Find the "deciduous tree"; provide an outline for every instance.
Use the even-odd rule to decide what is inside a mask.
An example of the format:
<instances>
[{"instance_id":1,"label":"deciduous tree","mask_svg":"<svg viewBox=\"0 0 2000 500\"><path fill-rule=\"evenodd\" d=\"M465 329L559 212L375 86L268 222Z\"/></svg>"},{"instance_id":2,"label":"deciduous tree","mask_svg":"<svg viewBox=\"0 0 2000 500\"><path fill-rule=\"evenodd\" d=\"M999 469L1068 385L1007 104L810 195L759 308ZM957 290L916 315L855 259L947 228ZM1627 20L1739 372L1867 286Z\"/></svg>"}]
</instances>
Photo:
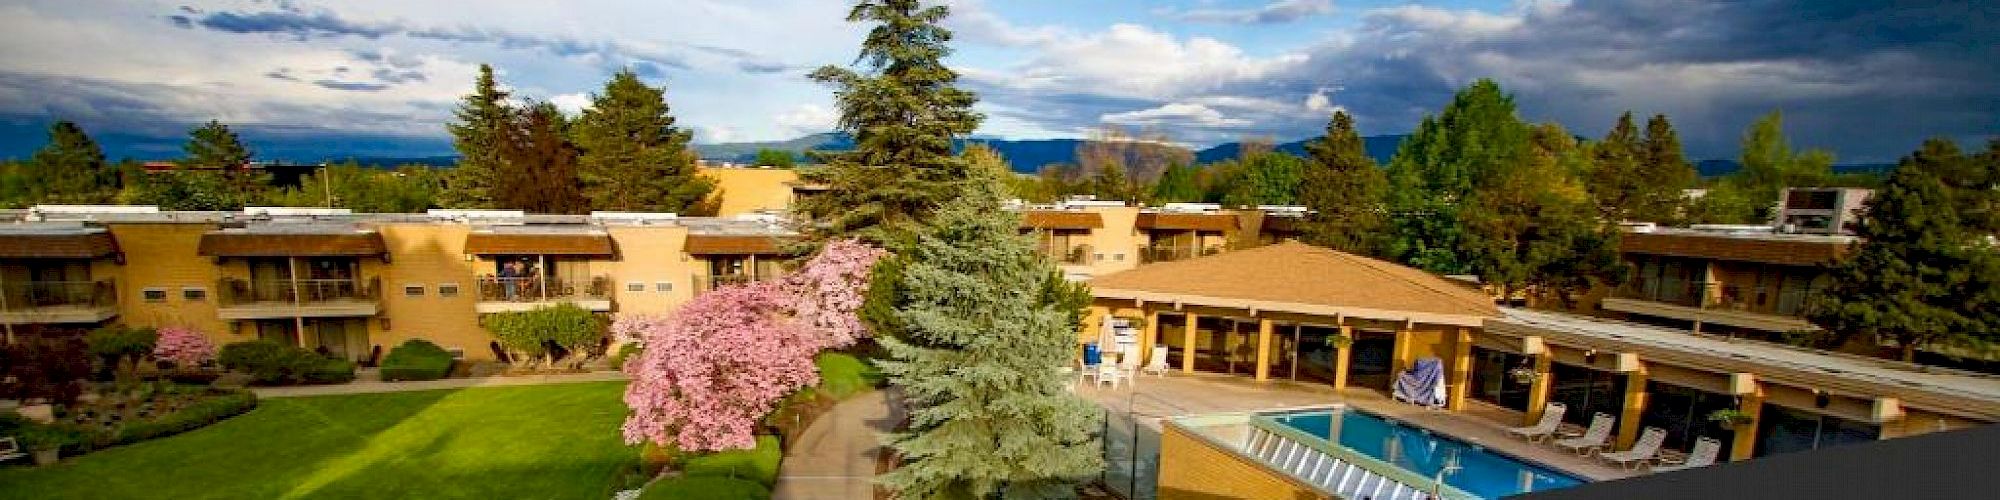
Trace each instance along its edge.
<instances>
[{"instance_id":1,"label":"deciduous tree","mask_svg":"<svg viewBox=\"0 0 2000 500\"><path fill-rule=\"evenodd\" d=\"M501 149L501 162L492 185L488 189L489 196L500 207L519 209L534 213L579 214L588 212L592 208L579 174L579 150L569 139L567 120L554 105L545 102L528 104L521 112L512 115L513 123L507 130Z\"/></svg>"},{"instance_id":2,"label":"deciduous tree","mask_svg":"<svg viewBox=\"0 0 2000 500\"><path fill-rule=\"evenodd\" d=\"M1170 164L1163 172L1158 182L1154 186L1152 192L1152 201L1156 203L1189 203L1201 201L1202 191L1197 179L1197 168L1183 163Z\"/></svg>"},{"instance_id":3,"label":"deciduous tree","mask_svg":"<svg viewBox=\"0 0 2000 500\"><path fill-rule=\"evenodd\" d=\"M1390 186L1387 199L1390 221L1386 254L1405 263L1437 273L1465 273L1469 266L1460 253L1464 231L1458 212L1463 203L1493 171L1523 164L1529 139L1529 129L1516 115L1513 101L1491 80L1482 79L1460 91L1439 115L1425 118L1410 137L1404 140L1387 170Z\"/></svg>"},{"instance_id":4,"label":"deciduous tree","mask_svg":"<svg viewBox=\"0 0 2000 500\"><path fill-rule=\"evenodd\" d=\"M1783 189L1787 187L1804 187L1820 185L1831 178L1831 167L1834 157L1830 152L1815 149L1796 154L1784 135L1781 111L1773 111L1756 121L1744 135L1739 170L1718 181L1702 199L1697 208L1701 221L1712 223L1761 224L1774 222L1774 210Z\"/></svg>"}]
</instances>

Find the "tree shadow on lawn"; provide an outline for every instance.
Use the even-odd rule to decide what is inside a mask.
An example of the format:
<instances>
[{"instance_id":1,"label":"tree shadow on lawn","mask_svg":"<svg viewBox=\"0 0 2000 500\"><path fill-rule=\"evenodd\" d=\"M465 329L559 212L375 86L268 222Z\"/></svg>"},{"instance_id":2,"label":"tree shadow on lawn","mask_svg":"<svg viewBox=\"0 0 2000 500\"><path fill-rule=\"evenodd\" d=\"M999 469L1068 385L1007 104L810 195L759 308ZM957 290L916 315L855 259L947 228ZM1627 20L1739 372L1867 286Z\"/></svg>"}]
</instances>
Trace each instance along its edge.
<instances>
[{"instance_id":1,"label":"tree shadow on lawn","mask_svg":"<svg viewBox=\"0 0 2000 500\"><path fill-rule=\"evenodd\" d=\"M616 426L623 416L618 383L467 389L266 400L252 413L180 436L92 454L51 469L0 471L0 490L33 498L177 498L528 497L608 497L610 482L637 457L619 439Z\"/></svg>"}]
</instances>

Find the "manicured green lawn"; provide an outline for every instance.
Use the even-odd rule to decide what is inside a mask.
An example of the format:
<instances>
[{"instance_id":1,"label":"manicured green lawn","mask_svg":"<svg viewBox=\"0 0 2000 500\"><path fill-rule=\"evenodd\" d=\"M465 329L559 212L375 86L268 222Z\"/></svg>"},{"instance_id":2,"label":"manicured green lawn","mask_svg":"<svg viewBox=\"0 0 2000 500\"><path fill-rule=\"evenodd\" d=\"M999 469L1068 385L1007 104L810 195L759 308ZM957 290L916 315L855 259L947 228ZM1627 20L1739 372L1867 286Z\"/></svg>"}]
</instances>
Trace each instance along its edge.
<instances>
[{"instance_id":1,"label":"manicured green lawn","mask_svg":"<svg viewBox=\"0 0 2000 500\"><path fill-rule=\"evenodd\" d=\"M0 467L0 497L50 499L189 498L590 498L609 498L620 475L636 466L637 452L622 443L618 429L627 411L620 400L624 382L609 382L263 400L253 412L186 434L93 453L50 468Z\"/></svg>"},{"instance_id":2,"label":"manicured green lawn","mask_svg":"<svg viewBox=\"0 0 2000 500\"><path fill-rule=\"evenodd\" d=\"M882 380L883 376L878 369L869 362L853 355L839 352L823 352L814 359L821 376L820 389L835 400L845 399L869 389Z\"/></svg>"}]
</instances>

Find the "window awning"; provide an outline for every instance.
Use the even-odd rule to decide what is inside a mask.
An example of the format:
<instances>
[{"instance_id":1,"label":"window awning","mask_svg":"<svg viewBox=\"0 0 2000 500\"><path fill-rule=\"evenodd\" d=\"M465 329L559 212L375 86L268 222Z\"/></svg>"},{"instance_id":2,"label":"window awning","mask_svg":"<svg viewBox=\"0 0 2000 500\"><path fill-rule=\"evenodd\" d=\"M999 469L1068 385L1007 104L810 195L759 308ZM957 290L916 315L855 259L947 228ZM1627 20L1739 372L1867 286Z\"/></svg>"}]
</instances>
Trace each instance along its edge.
<instances>
[{"instance_id":1,"label":"window awning","mask_svg":"<svg viewBox=\"0 0 2000 500\"><path fill-rule=\"evenodd\" d=\"M1021 228L1046 229L1079 230L1096 229L1104 226L1100 214L1089 212L1052 211L1041 210L1024 212Z\"/></svg>"},{"instance_id":2,"label":"window awning","mask_svg":"<svg viewBox=\"0 0 2000 500\"><path fill-rule=\"evenodd\" d=\"M117 254L119 250L112 235L101 231L69 234L11 234L0 238L0 258L40 258L93 259Z\"/></svg>"},{"instance_id":3,"label":"window awning","mask_svg":"<svg viewBox=\"0 0 2000 500\"><path fill-rule=\"evenodd\" d=\"M690 234L685 245L687 254L696 255L737 255L760 254L783 254L783 245L790 241L789 237L766 235L700 235Z\"/></svg>"},{"instance_id":4,"label":"window awning","mask_svg":"<svg viewBox=\"0 0 2000 500\"><path fill-rule=\"evenodd\" d=\"M223 230L204 234L199 243L198 254L203 256L224 257L350 256L379 256L387 253L386 246L380 234L370 231L335 234L325 233L282 233L238 232Z\"/></svg>"},{"instance_id":5,"label":"window awning","mask_svg":"<svg viewBox=\"0 0 2000 500\"><path fill-rule=\"evenodd\" d=\"M615 254L613 242L608 234L599 233L591 234L518 234L474 232L468 234L465 244L465 253L475 255L556 255L611 256Z\"/></svg>"}]
</instances>

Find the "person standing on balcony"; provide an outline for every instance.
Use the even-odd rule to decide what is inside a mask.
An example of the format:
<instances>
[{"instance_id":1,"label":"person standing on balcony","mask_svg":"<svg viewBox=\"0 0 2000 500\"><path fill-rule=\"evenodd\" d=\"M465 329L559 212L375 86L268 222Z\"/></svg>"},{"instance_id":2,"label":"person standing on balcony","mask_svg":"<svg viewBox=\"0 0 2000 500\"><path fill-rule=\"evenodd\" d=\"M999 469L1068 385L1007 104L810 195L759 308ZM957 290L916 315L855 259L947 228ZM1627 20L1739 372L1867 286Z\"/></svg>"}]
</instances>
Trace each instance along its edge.
<instances>
[{"instance_id":1,"label":"person standing on balcony","mask_svg":"<svg viewBox=\"0 0 2000 500\"><path fill-rule=\"evenodd\" d=\"M504 291L505 296L508 301L512 301L517 300L518 294L518 278L522 277L521 266L519 261L510 259L504 262L499 270L498 275Z\"/></svg>"}]
</instances>

